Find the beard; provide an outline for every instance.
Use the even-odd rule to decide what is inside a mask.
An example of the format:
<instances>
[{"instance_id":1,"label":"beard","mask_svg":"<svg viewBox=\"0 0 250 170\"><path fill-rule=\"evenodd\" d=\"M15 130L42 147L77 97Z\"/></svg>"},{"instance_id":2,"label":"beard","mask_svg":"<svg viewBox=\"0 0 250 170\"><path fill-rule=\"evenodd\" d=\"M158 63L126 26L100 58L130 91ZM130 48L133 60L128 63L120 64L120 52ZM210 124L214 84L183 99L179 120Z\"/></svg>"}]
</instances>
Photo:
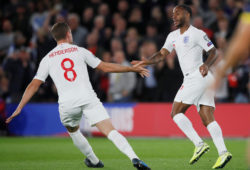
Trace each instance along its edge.
<instances>
[{"instance_id":1,"label":"beard","mask_svg":"<svg viewBox=\"0 0 250 170\"><path fill-rule=\"evenodd\" d=\"M181 18L179 24L178 23L177 28L183 27L185 23L185 18L183 18L185 17Z\"/></svg>"}]
</instances>

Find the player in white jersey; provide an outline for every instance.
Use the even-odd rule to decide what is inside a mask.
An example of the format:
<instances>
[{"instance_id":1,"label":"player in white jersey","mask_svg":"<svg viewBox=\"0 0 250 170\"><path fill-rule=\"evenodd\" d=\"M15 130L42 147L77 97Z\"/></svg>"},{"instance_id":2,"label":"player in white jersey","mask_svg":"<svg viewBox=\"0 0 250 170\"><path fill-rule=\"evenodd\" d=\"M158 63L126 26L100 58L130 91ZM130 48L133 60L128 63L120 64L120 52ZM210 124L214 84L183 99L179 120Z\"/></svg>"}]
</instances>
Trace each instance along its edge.
<instances>
[{"instance_id":1,"label":"player in white jersey","mask_svg":"<svg viewBox=\"0 0 250 170\"><path fill-rule=\"evenodd\" d=\"M223 139L221 128L215 120L213 115L215 106L214 101L214 94L211 92L206 90L210 83L212 83L213 77L209 69L216 59L216 50L213 44L204 32L190 25L190 20L192 13L191 8L185 5L177 5L173 11L173 18L174 24L178 29L170 33L167 38L163 48L149 59L142 61L133 61L132 64L144 66L157 63L165 59L172 50L176 51L181 68L184 76L184 80L174 100L171 115L174 121L177 125L194 144L195 148L193 156L190 161L190 164L195 163L205 152L209 150L209 146L200 138L194 129L190 120L184 115L186 111L191 105L195 105L204 124L207 128L219 153L219 157L216 162L213 168L223 168L232 157L231 153L228 152ZM204 49L209 54L207 59L203 64L202 55Z\"/></svg>"},{"instance_id":2,"label":"player in white jersey","mask_svg":"<svg viewBox=\"0 0 250 170\"><path fill-rule=\"evenodd\" d=\"M86 157L85 163L88 167L99 168L104 167L103 163L99 160L93 151L86 138L80 133L79 124L82 115L86 118L90 125L95 126L116 145L119 150L129 157L132 162L134 167L141 170L151 170L144 162L140 160L131 147L124 136L122 136L119 132L115 130L111 123L109 116L100 101L97 97L90 83L87 69L87 65L105 72L138 72L143 77L148 75L148 70L140 66L124 66L117 64L104 62L97 58L92 53L85 49L72 44L73 41L71 31L68 25L62 22L63 23L57 23L52 27L51 32L54 38L57 42L57 46L43 58L40 64L36 75L25 91L21 101L14 113L5 121L8 123L15 117L20 114L22 109L35 93L48 76L50 75L57 89L59 98L59 109L61 122L67 129L69 134L72 138L73 142Z\"/></svg>"}]
</instances>

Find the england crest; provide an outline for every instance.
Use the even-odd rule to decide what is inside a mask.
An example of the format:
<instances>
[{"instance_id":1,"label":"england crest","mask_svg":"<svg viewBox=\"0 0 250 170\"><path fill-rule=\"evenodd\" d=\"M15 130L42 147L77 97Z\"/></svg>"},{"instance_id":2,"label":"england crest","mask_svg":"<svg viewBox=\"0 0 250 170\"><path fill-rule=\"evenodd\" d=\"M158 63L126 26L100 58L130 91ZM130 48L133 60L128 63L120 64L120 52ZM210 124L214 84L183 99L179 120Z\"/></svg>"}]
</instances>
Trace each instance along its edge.
<instances>
[{"instance_id":1,"label":"england crest","mask_svg":"<svg viewBox=\"0 0 250 170\"><path fill-rule=\"evenodd\" d=\"M183 40L184 44L188 43L189 39L189 36L185 36Z\"/></svg>"}]
</instances>

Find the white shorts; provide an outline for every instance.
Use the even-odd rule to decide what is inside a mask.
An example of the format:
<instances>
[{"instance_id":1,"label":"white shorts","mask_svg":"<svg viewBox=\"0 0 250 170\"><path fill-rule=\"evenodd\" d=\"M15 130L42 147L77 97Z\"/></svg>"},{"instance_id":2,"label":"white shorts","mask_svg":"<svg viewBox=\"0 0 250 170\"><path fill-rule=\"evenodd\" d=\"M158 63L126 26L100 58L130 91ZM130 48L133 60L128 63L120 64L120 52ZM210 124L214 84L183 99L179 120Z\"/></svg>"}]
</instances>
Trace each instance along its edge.
<instances>
[{"instance_id":1,"label":"white shorts","mask_svg":"<svg viewBox=\"0 0 250 170\"><path fill-rule=\"evenodd\" d=\"M59 105L59 109L60 117L61 121L64 126L74 127L78 126L83 115L89 124L89 125L93 126L97 123L103 120L110 118L106 110L103 105L100 101L96 101L85 105L80 106L71 108L69 107L60 107Z\"/></svg>"},{"instance_id":2,"label":"white shorts","mask_svg":"<svg viewBox=\"0 0 250 170\"><path fill-rule=\"evenodd\" d=\"M184 80L182 85L178 91L175 97L174 101L192 105L192 104L196 105L198 111L198 113L200 109L200 105L203 105L215 107L214 96L215 95L213 91L208 88L214 80L212 73L209 71L207 75L208 76L202 77L202 76L199 70L197 70L192 73L186 76L184 76Z\"/></svg>"}]
</instances>

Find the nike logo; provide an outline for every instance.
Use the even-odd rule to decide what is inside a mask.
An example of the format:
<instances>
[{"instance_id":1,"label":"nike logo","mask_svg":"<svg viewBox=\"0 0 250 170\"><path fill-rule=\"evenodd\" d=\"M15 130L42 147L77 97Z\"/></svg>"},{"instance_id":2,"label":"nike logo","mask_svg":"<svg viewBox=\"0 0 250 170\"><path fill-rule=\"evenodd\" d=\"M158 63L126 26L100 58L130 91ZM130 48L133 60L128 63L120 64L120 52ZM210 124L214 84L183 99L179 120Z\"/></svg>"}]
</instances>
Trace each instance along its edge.
<instances>
[{"instance_id":1,"label":"nike logo","mask_svg":"<svg viewBox=\"0 0 250 170\"><path fill-rule=\"evenodd\" d=\"M228 156L223 156L225 157L222 157L221 161L224 162L227 157Z\"/></svg>"},{"instance_id":2,"label":"nike logo","mask_svg":"<svg viewBox=\"0 0 250 170\"><path fill-rule=\"evenodd\" d=\"M202 147L195 153L197 154L201 151L203 147Z\"/></svg>"}]
</instances>

